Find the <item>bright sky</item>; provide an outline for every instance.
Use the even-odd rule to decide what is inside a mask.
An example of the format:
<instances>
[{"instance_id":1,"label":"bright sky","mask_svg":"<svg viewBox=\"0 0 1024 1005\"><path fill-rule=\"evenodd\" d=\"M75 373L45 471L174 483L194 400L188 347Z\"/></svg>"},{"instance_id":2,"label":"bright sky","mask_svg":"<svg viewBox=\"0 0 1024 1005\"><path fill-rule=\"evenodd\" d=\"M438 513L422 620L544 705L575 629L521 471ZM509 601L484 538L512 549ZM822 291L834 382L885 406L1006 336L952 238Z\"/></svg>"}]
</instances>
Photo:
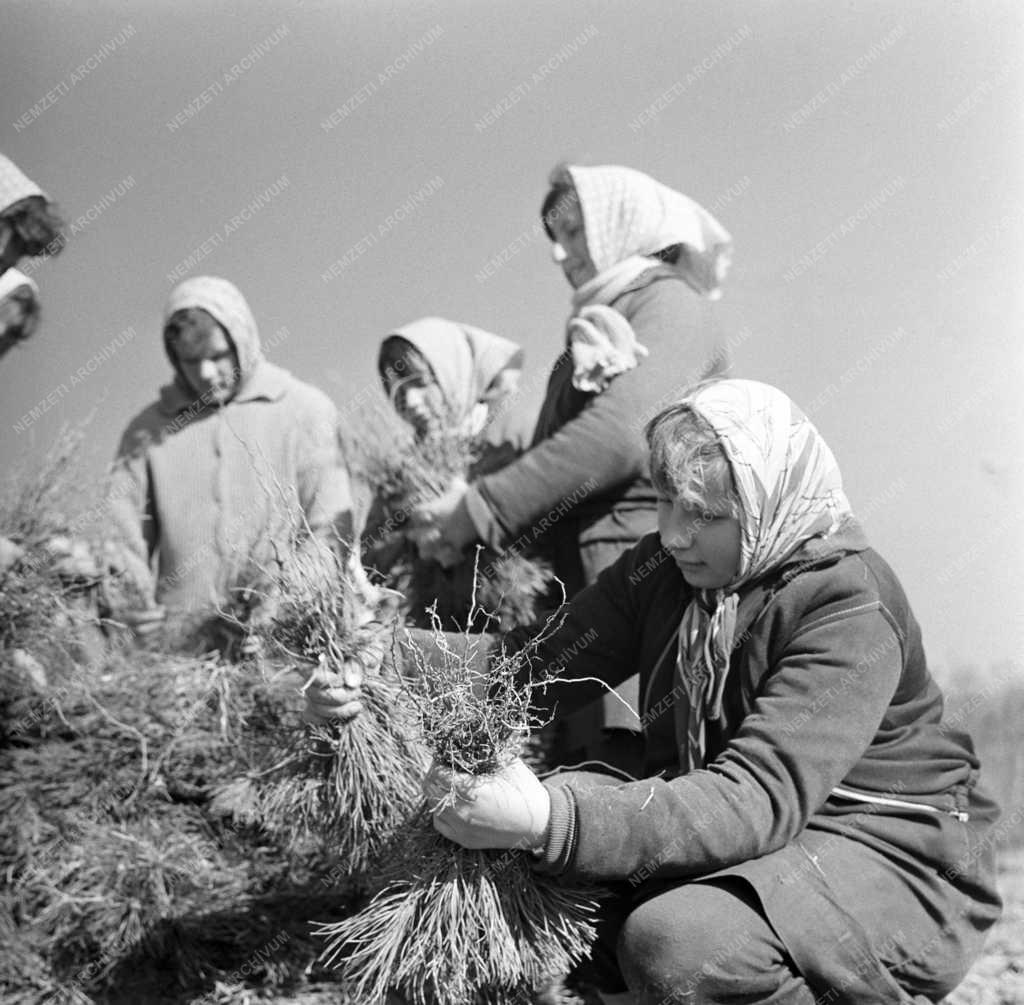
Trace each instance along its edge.
<instances>
[{"instance_id":1,"label":"bright sky","mask_svg":"<svg viewBox=\"0 0 1024 1005\"><path fill-rule=\"evenodd\" d=\"M83 464L98 479L122 429L169 375L158 332L161 307L177 276L212 273L233 280L250 300L273 359L326 390L343 411L374 378L376 344L393 326L428 313L468 321L518 340L527 348L526 403L535 408L562 338L569 291L535 222L549 171L559 160L636 166L712 208L735 239L735 265L718 311L735 347L735 374L777 383L808 410L832 446L873 543L902 577L934 664L989 663L1024 655L1022 419L1022 68L1024 9L1017 0L822 3L817 0L619 3L536 0L239 2L2 0L0 148L57 198L74 228L65 254L32 269L43 291L44 322L31 343L6 357L0 369L0 464L43 451L61 425L94 414ZM657 360L686 372L690 361Z\"/></svg>"}]
</instances>

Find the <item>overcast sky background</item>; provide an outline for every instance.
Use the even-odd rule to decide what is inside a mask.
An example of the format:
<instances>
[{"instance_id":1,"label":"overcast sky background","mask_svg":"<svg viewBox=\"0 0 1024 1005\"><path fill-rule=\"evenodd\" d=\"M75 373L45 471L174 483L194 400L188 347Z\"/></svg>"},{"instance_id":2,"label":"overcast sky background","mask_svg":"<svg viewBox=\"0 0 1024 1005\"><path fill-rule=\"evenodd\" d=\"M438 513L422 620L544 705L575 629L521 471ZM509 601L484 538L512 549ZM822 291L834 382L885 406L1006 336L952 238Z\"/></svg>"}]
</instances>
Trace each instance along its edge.
<instances>
[{"instance_id":1,"label":"overcast sky background","mask_svg":"<svg viewBox=\"0 0 1024 1005\"><path fill-rule=\"evenodd\" d=\"M149 402L170 371L160 344L160 311L178 268L206 242L207 256L185 273L225 275L249 298L265 339L287 329L267 356L325 389L343 410L373 380L377 344L391 328L426 313L465 320L518 340L528 350L524 411L535 408L561 341L570 292L534 223L550 169L559 161L630 164L712 207L735 239L735 263L718 313L735 346L735 374L776 383L807 408L839 458L849 495L875 544L903 580L936 665L987 664L1024 655L1022 318L1024 10L1018 0L847 2L498 2L89 2L0 0L1 149L58 200L77 229L63 255L34 267L46 314L34 339L0 366L0 464L40 454L61 426L94 413L82 462L87 477L99 478L129 417ZM687 371L690 360L650 362ZM414 211L394 212L419 191ZM50 394L53 405L23 421ZM90 376L68 385L83 365Z\"/></svg>"}]
</instances>

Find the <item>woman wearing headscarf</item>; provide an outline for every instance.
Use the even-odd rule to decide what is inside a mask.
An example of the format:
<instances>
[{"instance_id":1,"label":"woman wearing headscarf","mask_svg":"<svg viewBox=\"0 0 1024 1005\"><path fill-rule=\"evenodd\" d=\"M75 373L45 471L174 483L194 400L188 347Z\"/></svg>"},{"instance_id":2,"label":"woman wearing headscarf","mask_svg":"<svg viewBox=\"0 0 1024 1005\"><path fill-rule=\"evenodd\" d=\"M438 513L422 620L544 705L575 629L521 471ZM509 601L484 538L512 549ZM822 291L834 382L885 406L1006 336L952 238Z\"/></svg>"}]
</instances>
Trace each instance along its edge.
<instances>
[{"instance_id":1,"label":"woman wearing headscarf","mask_svg":"<svg viewBox=\"0 0 1024 1005\"><path fill-rule=\"evenodd\" d=\"M28 339L37 328L40 310L38 286L30 277L15 267L23 257L59 254L65 244L64 223L50 198L10 160L0 154L0 359L15 345Z\"/></svg>"},{"instance_id":2,"label":"woman wearing headscarf","mask_svg":"<svg viewBox=\"0 0 1024 1005\"><path fill-rule=\"evenodd\" d=\"M596 579L598 573L655 526L656 496L648 474L642 426L666 401L675 400L683 389L725 368L726 360L710 303L719 297L731 254L731 237L713 216L691 199L636 170L615 166L556 168L540 214L553 246L553 256L573 290L567 345L554 364L529 451L500 471L473 480L466 491L458 488L424 510L423 518L437 527L442 541L455 552L479 539L498 549L528 540L548 556L569 597ZM561 724L566 759L584 755L631 771L638 758L635 679L620 688L625 704L613 696ZM593 345L613 364L593 373Z\"/></svg>"},{"instance_id":3,"label":"woman wearing headscarf","mask_svg":"<svg viewBox=\"0 0 1024 1005\"><path fill-rule=\"evenodd\" d=\"M521 452L523 443L512 428L510 408L522 367L523 351L516 343L472 325L430 316L397 328L382 343L377 364L385 393L412 434L403 447L368 430L356 450L383 453L356 466L366 468L364 493L376 494L361 535L363 563L385 576L385 582L405 594L413 623L429 624L428 607L435 603L443 624L466 623L474 591L474 571L479 579L478 606L496 616L505 629L525 622L545 595L551 574L520 553L505 560L495 551L485 551L480 557L447 552L432 528L414 529L408 517L419 504L456 484L464 490L467 481L505 466Z\"/></svg>"},{"instance_id":4,"label":"woman wearing headscarf","mask_svg":"<svg viewBox=\"0 0 1024 1005\"><path fill-rule=\"evenodd\" d=\"M522 348L510 340L468 324L428 316L398 328L382 342L377 366L385 390L400 416L410 424L421 441L432 436L454 435L478 440L479 450L470 474L473 478L503 466L521 450L522 444L509 434L508 406L517 389L524 359Z\"/></svg>"},{"instance_id":5,"label":"woman wearing headscarf","mask_svg":"<svg viewBox=\"0 0 1024 1005\"><path fill-rule=\"evenodd\" d=\"M338 532L351 539L351 497L337 437L338 411L324 393L264 359L256 321L244 296L232 283L219 277L201 276L185 280L172 290L164 311L162 346L174 375L155 401L130 420L118 447L110 491L111 510L130 550L142 564L156 568L146 609L123 614L140 634L162 621L166 610L184 614L210 613L237 600L237 588L262 582L261 571L273 567L290 546L317 539L333 547Z\"/></svg>"},{"instance_id":6,"label":"woman wearing headscarf","mask_svg":"<svg viewBox=\"0 0 1024 1005\"><path fill-rule=\"evenodd\" d=\"M991 829L998 810L978 783L979 763L969 736L943 720L943 697L927 666L920 631L899 581L852 516L834 456L813 425L781 391L761 383L729 379L699 387L648 425L653 478L660 494L658 527L573 601L561 630L539 648L535 665L562 666L558 678L599 678L612 687L639 668L647 759L642 780L626 784L576 772L544 785L520 762L470 786L434 771L427 790L460 792L435 818L438 831L468 848L532 847L543 870L613 888L590 974L609 1002L769 1003L860 1005L939 1001L961 981L999 913ZM543 700L549 705L587 683L549 684ZM597 640L566 660L569 644L597 628Z\"/></svg>"}]
</instances>

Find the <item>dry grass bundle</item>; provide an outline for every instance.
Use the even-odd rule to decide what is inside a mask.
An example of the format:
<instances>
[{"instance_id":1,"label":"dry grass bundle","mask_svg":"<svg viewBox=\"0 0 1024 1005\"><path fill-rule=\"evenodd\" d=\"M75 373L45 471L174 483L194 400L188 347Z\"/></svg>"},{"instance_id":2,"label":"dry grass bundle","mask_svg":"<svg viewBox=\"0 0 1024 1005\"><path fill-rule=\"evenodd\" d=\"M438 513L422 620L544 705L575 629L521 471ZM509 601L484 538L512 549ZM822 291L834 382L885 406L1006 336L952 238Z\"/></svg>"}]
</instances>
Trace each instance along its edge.
<instances>
[{"instance_id":1,"label":"dry grass bundle","mask_svg":"<svg viewBox=\"0 0 1024 1005\"><path fill-rule=\"evenodd\" d=\"M388 988L395 988L413 1005L469 1005L477 1000L518 994L568 970L586 954L593 939L596 904L593 891L567 886L530 868L530 855L525 851L487 852L465 850L442 837L432 828L429 809L423 805L415 821L390 851L378 893L358 915L317 929L329 940L323 958L340 966L356 1000L367 1003L383 1001ZM454 640L443 635L435 614L434 653L429 657L409 641L414 669L409 677L408 692L419 713L424 739L437 764L454 772L483 776L499 770L520 754L521 742L534 724L530 711L531 685L521 683L522 671L542 635L518 652L490 654L489 667L482 637L466 633Z\"/></svg>"},{"instance_id":2,"label":"dry grass bundle","mask_svg":"<svg viewBox=\"0 0 1024 1005\"><path fill-rule=\"evenodd\" d=\"M349 723L311 724L277 732L275 746L253 759L250 771L219 790L214 805L240 819L255 821L297 849L313 844L330 849L338 875L353 875L366 869L416 808L426 758L410 716L404 711L396 675L386 667L365 676L362 691L363 713ZM325 548L309 548L298 554L277 576L274 616L259 627L267 647L311 671L318 666L337 673L347 661L376 664L395 629L388 616L370 609L367 599L358 593L336 552Z\"/></svg>"}]
</instances>

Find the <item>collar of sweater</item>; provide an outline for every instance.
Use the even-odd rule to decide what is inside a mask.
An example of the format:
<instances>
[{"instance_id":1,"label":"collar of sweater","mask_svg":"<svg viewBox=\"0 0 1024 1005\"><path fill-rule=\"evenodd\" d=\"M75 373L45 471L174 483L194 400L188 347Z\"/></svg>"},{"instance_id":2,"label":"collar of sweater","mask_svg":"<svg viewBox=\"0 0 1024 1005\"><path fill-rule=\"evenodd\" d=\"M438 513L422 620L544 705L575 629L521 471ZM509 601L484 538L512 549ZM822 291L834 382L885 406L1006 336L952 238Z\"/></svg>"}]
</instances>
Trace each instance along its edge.
<instances>
[{"instance_id":1,"label":"collar of sweater","mask_svg":"<svg viewBox=\"0 0 1024 1005\"><path fill-rule=\"evenodd\" d=\"M271 402L279 400L287 393L289 377L289 372L264 360L261 360L256 369L227 405L262 400ZM184 388L178 380L162 387L160 393L160 409L168 416L176 416L185 411L205 408L205 403L201 403L193 390Z\"/></svg>"}]
</instances>

